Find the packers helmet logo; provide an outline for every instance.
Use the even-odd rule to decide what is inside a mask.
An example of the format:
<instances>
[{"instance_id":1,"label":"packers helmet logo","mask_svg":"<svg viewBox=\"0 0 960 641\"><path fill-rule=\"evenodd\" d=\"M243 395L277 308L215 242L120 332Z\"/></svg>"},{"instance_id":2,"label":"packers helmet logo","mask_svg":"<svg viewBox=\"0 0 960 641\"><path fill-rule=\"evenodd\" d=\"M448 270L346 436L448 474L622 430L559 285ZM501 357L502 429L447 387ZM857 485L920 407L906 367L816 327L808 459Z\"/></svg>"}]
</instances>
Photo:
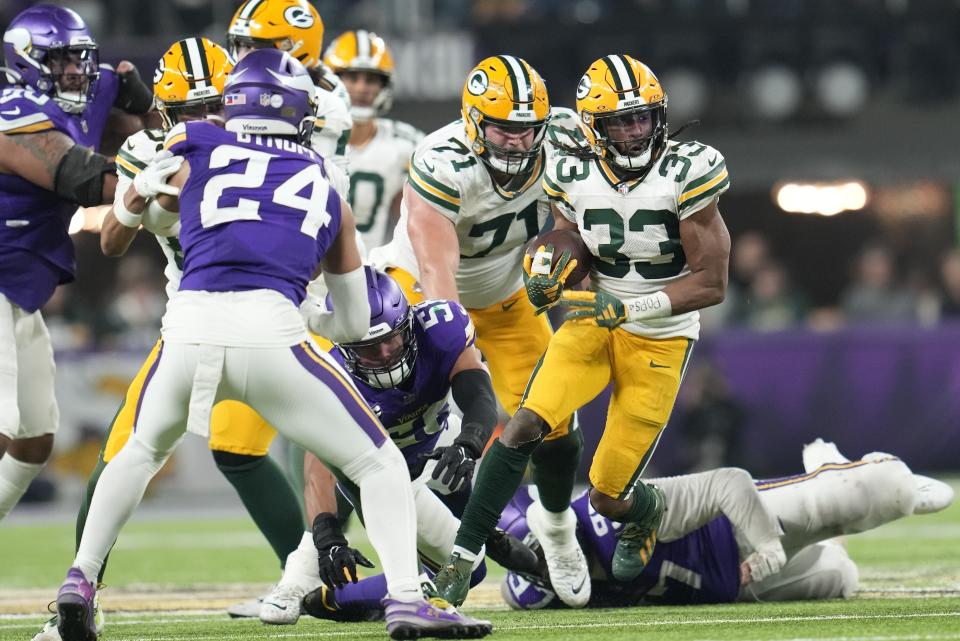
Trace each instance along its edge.
<instances>
[{"instance_id":1,"label":"packers helmet logo","mask_svg":"<svg viewBox=\"0 0 960 641\"><path fill-rule=\"evenodd\" d=\"M477 69L468 79L467 84L467 88L470 93L474 95L481 95L486 92L489 85L489 78L485 71L481 69Z\"/></svg>"},{"instance_id":2,"label":"packers helmet logo","mask_svg":"<svg viewBox=\"0 0 960 641\"><path fill-rule=\"evenodd\" d=\"M580 100L584 99L588 94L592 86L592 82L587 74L584 74L579 82L578 87L576 93L576 98Z\"/></svg>"},{"instance_id":3,"label":"packers helmet logo","mask_svg":"<svg viewBox=\"0 0 960 641\"><path fill-rule=\"evenodd\" d=\"M155 71L153 79L153 83L154 85L158 84L161 80L163 76L164 72L163 59L161 58Z\"/></svg>"},{"instance_id":4,"label":"packers helmet logo","mask_svg":"<svg viewBox=\"0 0 960 641\"><path fill-rule=\"evenodd\" d=\"M312 27L314 23L314 17L310 12L299 6L290 6L284 12L284 17L289 24L295 27L305 29Z\"/></svg>"}]
</instances>

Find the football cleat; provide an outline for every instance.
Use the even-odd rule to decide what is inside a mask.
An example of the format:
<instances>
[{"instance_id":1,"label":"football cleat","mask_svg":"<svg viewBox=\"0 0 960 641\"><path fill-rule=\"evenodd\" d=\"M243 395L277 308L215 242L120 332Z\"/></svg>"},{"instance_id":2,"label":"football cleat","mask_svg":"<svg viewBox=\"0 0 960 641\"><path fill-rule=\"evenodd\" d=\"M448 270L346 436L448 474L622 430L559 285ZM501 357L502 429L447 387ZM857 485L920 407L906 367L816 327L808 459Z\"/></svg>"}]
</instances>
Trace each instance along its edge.
<instances>
[{"instance_id":1,"label":"football cleat","mask_svg":"<svg viewBox=\"0 0 960 641\"><path fill-rule=\"evenodd\" d=\"M818 437L812 442L804 446L802 453L803 463L805 472L810 473L826 464L833 463L846 463L851 461L848 458L841 454L835 444Z\"/></svg>"},{"instance_id":2,"label":"football cleat","mask_svg":"<svg viewBox=\"0 0 960 641\"><path fill-rule=\"evenodd\" d=\"M277 588L274 584L266 593L262 594L255 598L232 605L227 608L227 614L232 618L258 618L263 601Z\"/></svg>"},{"instance_id":3,"label":"football cleat","mask_svg":"<svg viewBox=\"0 0 960 641\"><path fill-rule=\"evenodd\" d=\"M522 574L535 575L539 572L538 558L535 552L513 535L497 528L489 538L486 544L486 556L505 568Z\"/></svg>"},{"instance_id":4,"label":"football cleat","mask_svg":"<svg viewBox=\"0 0 960 641\"><path fill-rule=\"evenodd\" d=\"M87 580L79 568L71 567L68 572L66 577L58 592L57 600L58 630L62 641L96 641L98 637L96 626L95 604L96 586Z\"/></svg>"},{"instance_id":5,"label":"football cleat","mask_svg":"<svg viewBox=\"0 0 960 641\"><path fill-rule=\"evenodd\" d=\"M586 558L576 537L576 516L572 509L568 508L564 515L565 522L559 526L551 524L547 521L545 510L540 503L534 503L527 509L527 523L531 533L536 537L540 544L545 557L553 590L563 603L572 608L586 607L591 595L591 581Z\"/></svg>"},{"instance_id":6,"label":"football cleat","mask_svg":"<svg viewBox=\"0 0 960 641\"><path fill-rule=\"evenodd\" d=\"M661 524L665 507L665 496L661 489L653 485L648 485L656 497L655 505L644 522L625 524L624 529L620 532L612 561L612 572L616 581L625 582L633 580L641 573L651 559L656 542L656 533Z\"/></svg>"},{"instance_id":7,"label":"football cleat","mask_svg":"<svg viewBox=\"0 0 960 641\"><path fill-rule=\"evenodd\" d=\"M303 598L322 584L319 574L317 555L297 549L288 555L283 576L271 593L264 598L259 611L259 618L264 623L278 625L291 625L296 623L300 616Z\"/></svg>"},{"instance_id":8,"label":"football cleat","mask_svg":"<svg viewBox=\"0 0 960 641\"><path fill-rule=\"evenodd\" d=\"M913 510L913 514L927 514L941 511L953 503L955 493L951 486L942 482L922 475L914 474L913 476L917 490L917 500Z\"/></svg>"},{"instance_id":9,"label":"football cleat","mask_svg":"<svg viewBox=\"0 0 960 641\"><path fill-rule=\"evenodd\" d=\"M33 637L32 641L62 641L58 628L59 619L58 615L55 615L47 621L39 632ZM94 614L95 628L98 635L102 635L105 625L105 616L103 611L99 606L99 590L104 587L101 583L94 598ZM51 609L55 602L50 604Z\"/></svg>"},{"instance_id":10,"label":"football cleat","mask_svg":"<svg viewBox=\"0 0 960 641\"><path fill-rule=\"evenodd\" d=\"M461 558L459 554L453 553L446 564L436 574L433 581L439 597L457 606L461 605L469 592L473 561Z\"/></svg>"},{"instance_id":11,"label":"football cleat","mask_svg":"<svg viewBox=\"0 0 960 641\"><path fill-rule=\"evenodd\" d=\"M314 617L343 623L352 622L367 622L383 620L384 616L382 608L374 608L342 607L336 602L335 593L324 585L307 594L302 601L304 612Z\"/></svg>"},{"instance_id":12,"label":"football cleat","mask_svg":"<svg viewBox=\"0 0 960 641\"><path fill-rule=\"evenodd\" d=\"M441 598L434 598L408 602L399 601L386 596L382 602L385 612L386 627L391 638L396 640L426 637L447 638L479 638L489 635L492 631L492 624L487 621L474 619L460 613L448 602Z\"/></svg>"}]
</instances>

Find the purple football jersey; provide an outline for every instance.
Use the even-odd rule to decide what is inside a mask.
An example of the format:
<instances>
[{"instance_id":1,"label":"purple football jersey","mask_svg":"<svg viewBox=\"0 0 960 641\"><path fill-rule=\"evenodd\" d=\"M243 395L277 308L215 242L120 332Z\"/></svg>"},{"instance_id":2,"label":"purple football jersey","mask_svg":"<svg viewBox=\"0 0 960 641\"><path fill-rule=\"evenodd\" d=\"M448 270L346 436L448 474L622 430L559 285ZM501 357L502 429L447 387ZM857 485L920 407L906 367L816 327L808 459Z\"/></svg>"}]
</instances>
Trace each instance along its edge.
<instances>
[{"instance_id":1,"label":"purple football jersey","mask_svg":"<svg viewBox=\"0 0 960 641\"><path fill-rule=\"evenodd\" d=\"M404 383L397 388L385 389L371 387L360 377L352 377L364 398L377 414L388 433L401 450L409 467L419 466L418 454L431 452L446 424L449 411L446 400L450 387L450 374L454 365L465 349L475 343L475 333L467 311L457 302L432 299L414 306L414 334L418 349L413 371ZM333 347L330 354L343 366L344 358L338 347Z\"/></svg>"},{"instance_id":2,"label":"purple football jersey","mask_svg":"<svg viewBox=\"0 0 960 641\"><path fill-rule=\"evenodd\" d=\"M314 274L322 257L337 237L341 222L340 197L327 181L321 158L312 150L288 139L230 132L208 122L187 122L171 130L165 147L189 160L191 174L180 192L181 245L185 256L180 289L219 292L271 289L279 292L297 305L304 299L306 286Z\"/></svg>"},{"instance_id":3,"label":"purple football jersey","mask_svg":"<svg viewBox=\"0 0 960 641\"><path fill-rule=\"evenodd\" d=\"M578 536L591 567L603 569L604 579L594 578L591 605L607 607L635 605L642 602L661 604L733 603L739 594L739 553L730 522L725 516L717 517L700 528L675 541L657 543L651 560L640 575L630 583L620 583L613 579L611 564L617 541L616 534L624 527L598 514L589 503L589 497L586 491L575 497L572 506L578 519ZM525 517L527 509L533 501L527 487L521 487L503 513L498 526L522 539L529 530Z\"/></svg>"},{"instance_id":4,"label":"purple football jersey","mask_svg":"<svg viewBox=\"0 0 960 641\"><path fill-rule=\"evenodd\" d=\"M74 248L67 231L70 218L77 208L75 204L16 175L0 173L0 290L7 298L29 312L39 309L49 299L57 285L73 281L75 276ZM78 144L97 150L112 105L116 98L119 85L117 75L108 67L102 66L94 98L80 114L69 114L61 110L53 100L28 88L13 86L5 87L0 94L0 134L15 135L57 130L68 135Z\"/></svg>"}]
</instances>

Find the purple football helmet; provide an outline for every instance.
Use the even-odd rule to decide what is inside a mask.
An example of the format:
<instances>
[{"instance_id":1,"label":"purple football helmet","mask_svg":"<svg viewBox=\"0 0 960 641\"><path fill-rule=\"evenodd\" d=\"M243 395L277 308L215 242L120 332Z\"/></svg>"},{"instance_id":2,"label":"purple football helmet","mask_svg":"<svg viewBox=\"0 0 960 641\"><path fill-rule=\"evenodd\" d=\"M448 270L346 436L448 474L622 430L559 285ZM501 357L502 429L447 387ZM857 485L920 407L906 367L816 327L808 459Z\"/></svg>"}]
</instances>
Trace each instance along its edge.
<instances>
[{"instance_id":1,"label":"purple football helmet","mask_svg":"<svg viewBox=\"0 0 960 641\"><path fill-rule=\"evenodd\" d=\"M365 270L367 279L368 295L371 311L370 329L362 341L339 344L347 370L373 387L383 389L393 388L401 384L412 373L417 355L417 346L413 329L413 312L406 299L403 291L392 277L366 265ZM327 308L333 310L329 294L326 299Z\"/></svg>"},{"instance_id":2,"label":"purple football helmet","mask_svg":"<svg viewBox=\"0 0 960 641\"><path fill-rule=\"evenodd\" d=\"M99 73L98 47L80 16L70 9L49 4L40 4L23 11L14 18L3 35L3 47L8 82L31 87L42 94L51 96L61 109L68 113L80 113L95 95Z\"/></svg>"},{"instance_id":3,"label":"purple football helmet","mask_svg":"<svg viewBox=\"0 0 960 641\"><path fill-rule=\"evenodd\" d=\"M308 72L301 63L284 51L272 48L255 50L246 55L233 69L226 79L223 102L227 130L246 134L283 135L296 136L298 141L303 144L309 140L315 120L316 100L316 89Z\"/></svg>"}]
</instances>

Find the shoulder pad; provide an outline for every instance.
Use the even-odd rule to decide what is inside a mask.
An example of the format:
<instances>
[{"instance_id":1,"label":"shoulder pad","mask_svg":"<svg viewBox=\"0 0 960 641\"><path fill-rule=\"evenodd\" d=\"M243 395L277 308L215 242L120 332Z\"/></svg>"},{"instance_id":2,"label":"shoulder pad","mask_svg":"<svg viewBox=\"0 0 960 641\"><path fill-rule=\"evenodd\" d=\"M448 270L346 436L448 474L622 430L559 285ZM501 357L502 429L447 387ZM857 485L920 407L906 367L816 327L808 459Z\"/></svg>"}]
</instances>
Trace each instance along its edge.
<instances>
[{"instance_id":1,"label":"shoulder pad","mask_svg":"<svg viewBox=\"0 0 960 641\"><path fill-rule=\"evenodd\" d=\"M55 107L48 96L36 93L32 89L23 87L7 87L0 94L0 132L7 135L38 132L56 128L47 110Z\"/></svg>"},{"instance_id":2,"label":"shoulder pad","mask_svg":"<svg viewBox=\"0 0 960 641\"><path fill-rule=\"evenodd\" d=\"M445 140L437 139L427 141L418 148L411 159L409 174L409 184L418 194L442 214L451 218L460 212L462 186L468 176L467 169L480 162L466 145L455 136Z\"/></svg>"},{"instance_id":3,"label":"shoulder pad","mask_svg":"<svg viewBox=\"0 0 960 641\"><path fill-rule=\"evenodd\" d=\"M148 164L163 147L165 135L162 129L144 129L130 136L119 149L116 156L117 170L118 174L132 179Z\"/></svg>"},{"instance_id":4,"label":"shoulder pad","mask_svg":"<svg viewBox=\"0 0 960 641\"><path fill-rule=\"evenodd\" d=\"M394 120L390 120L393 124L393 133L394 137L409 141L413 143L419 143L424 137L424 133L410 124Z\"/></svg>"},{"instance_id":5,"label":"shoulder pad","mask_svg":"<svg viewBox=\"0 0 960 641\"><path fill-rule=\"evenodd\" d=\"M413 307L416 322L420 325L433 343L446 351L456 351L458 354L475 342L476 332L470 316L460 303L442 299L423 301Z\"/></svg>"},{"instance_id":6,"label":"shoulder pad","mask_svg":"<svg viewBox=\"0 0 960 641\"><path fill-rule=\"evenodd\" d=\"M693 213L704 207L712 200L728 189L730 185L729 177L723 156L714 148L695 141L671 144L663 159L658 163L655 170L663 177L672 177L678 184L678 212L681 218Z\"/></svg>"},{"instance_id":7,"label":"shoulder pad","mask_svg":"<svg viewBox=\"0 0 960 641\"><path fill-rule=\"evenodd\" d=\"M171 150L175 154L179 150L181 145L186 142L187 136L187 123L179 123L167 132L163 145L164 149Z\"/></svg>"}]
</instances>

